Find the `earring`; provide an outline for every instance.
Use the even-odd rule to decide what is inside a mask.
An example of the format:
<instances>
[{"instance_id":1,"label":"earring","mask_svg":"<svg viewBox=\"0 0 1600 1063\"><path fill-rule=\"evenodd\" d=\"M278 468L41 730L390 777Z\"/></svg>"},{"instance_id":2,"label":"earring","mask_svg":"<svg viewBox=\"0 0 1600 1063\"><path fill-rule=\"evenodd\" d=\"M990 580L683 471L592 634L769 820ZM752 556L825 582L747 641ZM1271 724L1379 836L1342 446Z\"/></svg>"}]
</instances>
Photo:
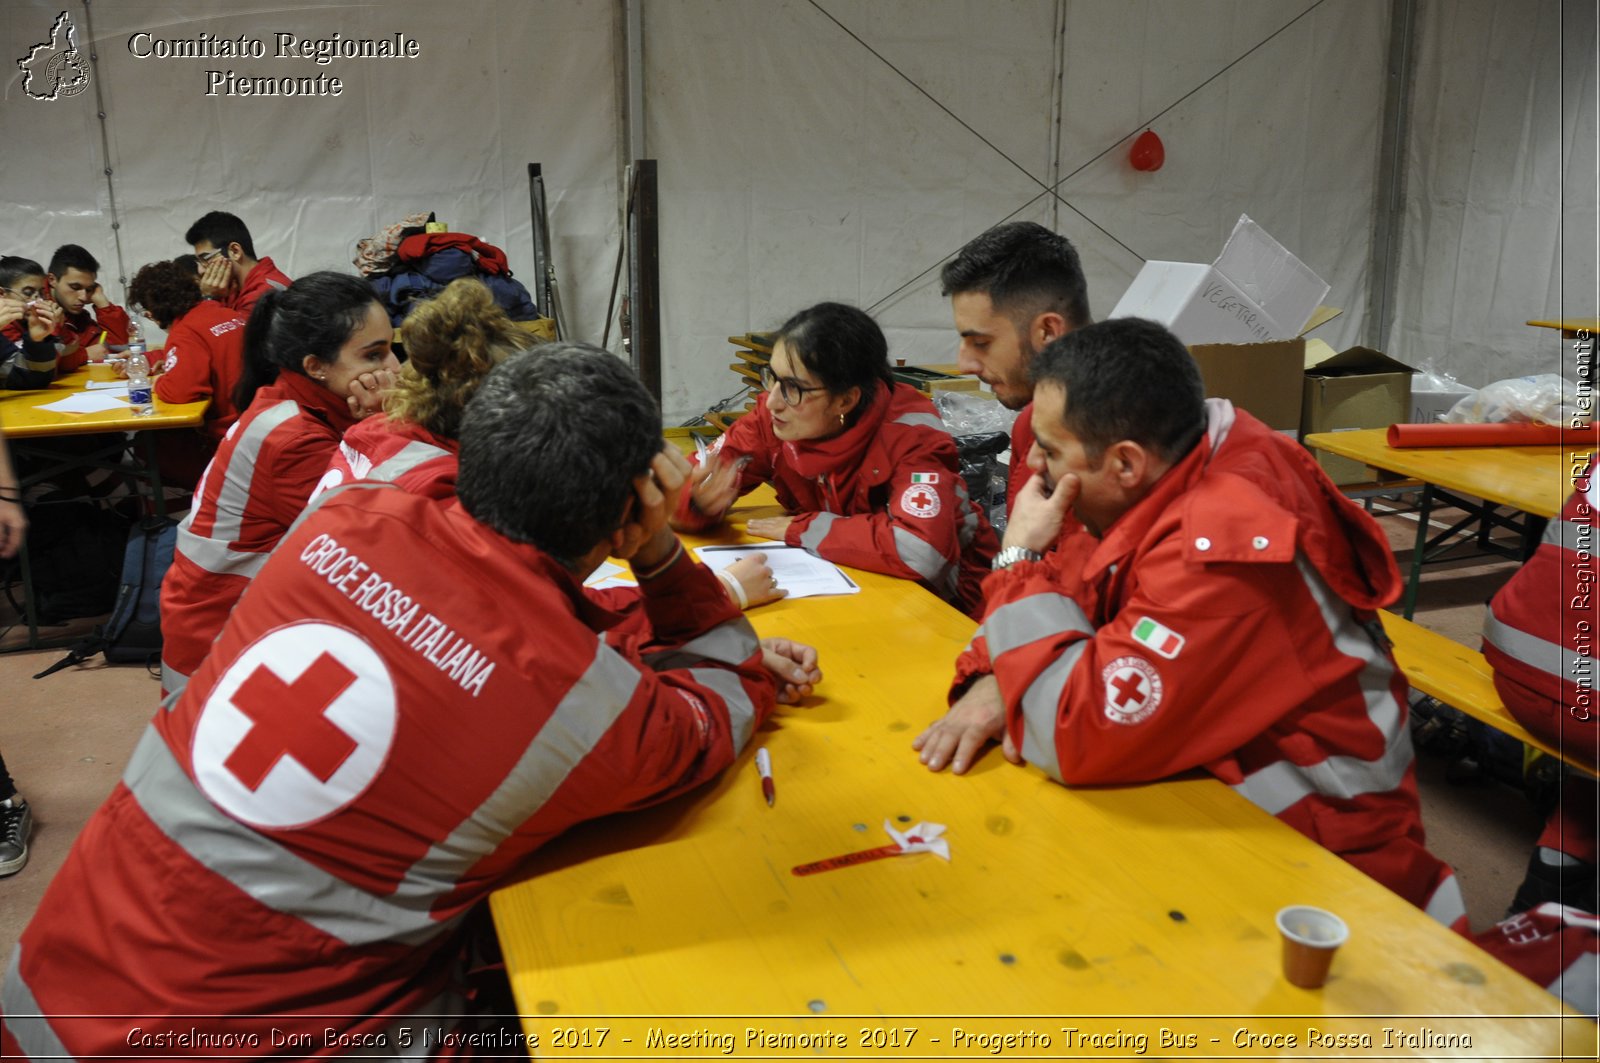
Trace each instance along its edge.
<instances>
[{"instance_id":1,"label":"earring","mask_svg":"<svg viewBox=\"0 0 1600 1063\"><path fill-rule=\"evenodd\" d=\"M839 421L841 428L845 427L846 422L845 415L842 411L838 416Z\"/></svg>"}]
</instances>

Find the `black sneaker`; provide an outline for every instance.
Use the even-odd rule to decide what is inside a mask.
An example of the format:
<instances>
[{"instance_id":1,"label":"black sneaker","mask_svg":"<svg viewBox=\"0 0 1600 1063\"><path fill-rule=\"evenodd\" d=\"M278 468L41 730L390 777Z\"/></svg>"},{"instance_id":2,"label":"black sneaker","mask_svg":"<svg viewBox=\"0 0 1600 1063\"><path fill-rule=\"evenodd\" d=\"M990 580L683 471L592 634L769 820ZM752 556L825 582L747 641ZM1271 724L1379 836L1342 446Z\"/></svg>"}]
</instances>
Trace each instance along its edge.
<instances>
[{"instance_id":1,"label":"black sneaker","mask_svg":"<svg viewBox=\"0 0 1600 1063\"><path fill-rule=\"evenodd\" d=\"M1507 915L1523 912L1548 902L1558 902L1591 913L1597 912L1597 869L1595 865L1579 864L1556 866L1543 863L1536 848L1530 859L1527 873L1508 910Z\"/></svg>"},{"instance_id":2,"label":"black sneaker","mask_svg":"<svg viewBox=\"0 0 1600 1063\"><path fill-rule=\"evenodd\" d=\"M20 795L15 794L0 804L0 876L8 876L21 870L28 861L28 842L32 824L30 807Z\"/></svg>"}]
</instances>

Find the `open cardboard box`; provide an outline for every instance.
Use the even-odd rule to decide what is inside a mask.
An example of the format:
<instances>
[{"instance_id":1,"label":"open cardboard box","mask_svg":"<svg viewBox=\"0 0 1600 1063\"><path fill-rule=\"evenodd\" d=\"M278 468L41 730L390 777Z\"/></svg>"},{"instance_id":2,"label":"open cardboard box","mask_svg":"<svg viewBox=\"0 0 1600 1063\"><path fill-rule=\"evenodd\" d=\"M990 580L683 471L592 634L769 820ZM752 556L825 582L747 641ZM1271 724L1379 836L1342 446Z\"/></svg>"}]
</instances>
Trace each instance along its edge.
<instances>
[{"instance_id":1,"label":"open cardboard box","mask_svg":"<svg viewBox=\"0 0 1600 1063\"><path fill-rule=\"evenodd\" d=\"M1306 344L1301 434L1386 427L1409 419L1413 368L1371 348L1357 345L1337 354L1325 342L1313 339ZM1341 485L1403 478L1371 468L1351 459L1321 451L1314 451L1316 458L1335 484Z\"/></svg>"},{"instance_id":2,"label":"open cardboard box","mask_svg":"<svg viewBox=\"0 0 1600 1063\"><path fill-rule=\"evenodd\" d=\"M1305 354L1304 335L1342 312L1319 304L1331 288L1325 282L1247 216L1242 215L1214 264L1147 262L1109 317L1135 316L1158 321L1173 331L1189 348L1200 368L1207 397L1225 397L1278 431L1294 436L1300 430Z\"/></svg>"}]
</instances>

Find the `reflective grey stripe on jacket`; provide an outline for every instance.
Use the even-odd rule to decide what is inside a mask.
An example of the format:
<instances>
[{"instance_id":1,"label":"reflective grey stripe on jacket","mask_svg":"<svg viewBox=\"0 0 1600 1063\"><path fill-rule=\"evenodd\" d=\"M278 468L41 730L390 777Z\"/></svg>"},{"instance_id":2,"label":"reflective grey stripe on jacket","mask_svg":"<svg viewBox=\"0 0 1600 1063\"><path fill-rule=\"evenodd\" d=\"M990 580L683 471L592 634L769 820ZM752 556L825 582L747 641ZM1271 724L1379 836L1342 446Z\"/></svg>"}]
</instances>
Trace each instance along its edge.
<instances>
[{"instance_id":1,"label":"reflective grey stripe on jacket","mask_svg":"<svg viewBox=\"0 0 1600 1063\"><path fill-rule=\"evenodd\" d=\"M415 946L448 929L454 922L437 920L430 911L437 899L454 888L461 873L475 865L536 812L592 750L628 705L641 678L633 665L601 643L593 661L565 695L507 776L476 810L411 866L394 892L377 896L325 871L220 811L194 784L153 727L140 739L123 780L157 828L195 861L233 884L265 907L303 921L353 947L389 941Z\"/></svg>"},{"instance_id":2,"label":"reflective grey stripe on jacket","mask_svg":"<svg viewBox=\"0 0 1600 1063\"><path fill-rule=\"evenodd\" d=\"M1528 666L1553 677L1562 682L1577 682L1580 677L1591 677L1588 685L1592 686L1600 661L1522 630L1501 620L1494 614L1492 601L1483 625L1483 635L1486 640L1507 655ZM1560 608L1557 602L1552 608Z\"/></svg>"},{"instance_id":3,"label":"reflective grey stripe on jacket","mask_svg":"<svg viewBox=\"0 0 1600 1063\"><path fill-rule=\"evenodd\" d=\"M229 574L253 578L267 559L267 553L235 550L231 546L242 534L243 517L251 496L257 462L262 444L270 433L300 413L298 403L286 400L260 412L243 430L225 468L220 471L222 482L218 485L213 526L209 535L197 534L191 529L200 510L197 506L180 525L177 535L177 552L207 572L220 575ZM213 475L220 470L210 469Z\"/></svg>"},{"instance_id":4,"label":"reflective grey stripe on jacket","mask_svg":"<svg viewBox=\"0 0 1600 1063\"><path fill-rule=\"evenodd\" d=\"M42 1011L30 988L20 974L22 946L18 944L12 951L6 970L3 987L0 987L0 1011L3 1015L6 1028L16 1040L25 1055L32 1060L52 1059L70 1061L74 1059L69 1053Z\"/></svg>"},{"instance_id":5,"label":"reflective grey stripe on jacket","mask_svg":"<svg viewBox=\"0 0 1600 1063\"><path fill-rule=\"evenodd\" d=\"M162 703L169 709L176 704L176 695L180 694L186 688L190 677L180 672L163 658L160 663L161 667L161 685L168 693L169 697Z\"/></svg>"},{"instance_id":6,"label":"reflective grey stripe on jacket","mask_svg":"<svg viewBox=\"0 0 1600 1063\"><path fill-rule=\"evenodd\" d=\"M816 556L823 541L826 537L835 518L834 514L827 512L818 512L800 536L799 546Z\"/></svg>"},{"instance_id":7,"label":"reflective grey stripe on jacket","mask_svg":"<svg viewBox=\"0 0 1600 1063\"><path fill-rule=\"evenodd\" d=\"M1390 688L1396 667L1388 654L1377 647L1364 627L1356 621L1351 605L1335 596L1306 558L1297 555L1296 564L1322 616L1337 651L1363 662L1357 678L1364 699L1368 718L1384 739L1385 750L1375 761L1349 756L1332 756L1314 764L1298 765L1286 760L1277 761L1245 777L1232 788L1267 812L1277 815L1312 794L1348 800L1369 793L1389 793L1399 788L1414 758L1410 734L1404 725L1404 715Z\"/></svg>"},{"instance_id":8,"label":"reflective grey stripe on jacket","mask_svg":"<svg viewBox=\"0 0 1600 1063\"><path fill-rule=\"evenodd\" d=\"M750 742L754 730L756 711L737 673L717 669L693 668L689 672L696 682L720 695L727 706L733 750L737 756Z\"/></svg>"},{"instance_id":9,"label":"reflective grey stripe on jacket","mask_svg":"<svg viewBox=\"0 0 1600 1063\"><path fill-rule=\"evenodd\" d=\"M395 454L370 470L363 479L391 482L423 463L436 458L450 456L448 451L434 445L418 441L411 441Z\"/></svg>"},{"instance_id":10,"label":"reflective grey stripe on jacket","mask_svg":"<svg viewBox=\"0 0 1600 1063\"><path fill-rule=\"evenodd\" d=\"M1554 519L1549 521L1541 538L1541 544L1555 546L1562 550L1573 553L1585 552L1591 555L1596 555L1596 530L1592 526L1569 520Z\"/></svg>"},{"instance_id":11,"label":"reflective grey stripe on jacket","mask_svg":"<svg viewBox=\"0 0 1600 1063\"><path fill-rule=\"evenodd\" d=\"M1080 606L1069 597L1055 592L1044 592L1009 602L991 612L983 625L991 662L996 662L1001 655L1035 641L1072 630L1092 635L1095 629ZM1091 642L1088 638L1076 641L1035 676L1022 696L1023 732L1022 756L1058 781L1062 781L1056 737L1061 702L1074 668Z\"/></svg>"},{"instance_id":12,"label":"reflective grey stripe on jacket","mask_svg":"<svg viewBox=\"0 0 1600 1063\"><path fill-rule=\"evenodd\" d=\"M893 423L911 426L917 426L935 429L947 435L951 434L949 429L938 415L925 413L908 413L897 417Z\"/></svg>"},{"instance_id":13,"label":"reflective grey stripe on jacket","mask_svg":"<svg viewBox=\"0 0 1600 1063\"><path fill-rule=\"evenodd\" d=\"M935 587L945 590L953 588L955 582L956 566L943 555L936 547L899 525L894 525L891 530L897 556L902 563L917 573L920 578Z\"/></svg>"}]
</instances>

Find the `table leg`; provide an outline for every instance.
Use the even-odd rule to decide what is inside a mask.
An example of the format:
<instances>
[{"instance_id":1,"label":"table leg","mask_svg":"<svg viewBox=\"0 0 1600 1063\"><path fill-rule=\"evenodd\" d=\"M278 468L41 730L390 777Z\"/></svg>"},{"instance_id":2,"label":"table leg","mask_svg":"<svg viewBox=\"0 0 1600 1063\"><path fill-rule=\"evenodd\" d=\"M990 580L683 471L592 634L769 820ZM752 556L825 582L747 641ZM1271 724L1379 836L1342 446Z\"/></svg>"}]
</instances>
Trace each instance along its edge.
<instances>
[{"instance_id":1,"label":"table leg","mask_svg":"<svg viewBox=\"0 0 1600 1063\"><path fill-rule=\"evenodd\" d=\"M144 445L146 466L154 505L154 515L161 520L167 518L163 486L160 477L154 431L142 431L137 433Z\"/></svg>"},{"instance_id":2,"label":"table leg","mask_svg":"<svg viewBox=\"0 0 1600 1063\"><path fill-rule=\"evenodd\" d=\"M1419 509L1419 516L1410 574L1407 584L1404 601L1403 616L1408 620L1413 618L1420 579L1420 575L1425 553L1434 489L1433 484L1424 484Z\"/></svg>"}]
</instances>

